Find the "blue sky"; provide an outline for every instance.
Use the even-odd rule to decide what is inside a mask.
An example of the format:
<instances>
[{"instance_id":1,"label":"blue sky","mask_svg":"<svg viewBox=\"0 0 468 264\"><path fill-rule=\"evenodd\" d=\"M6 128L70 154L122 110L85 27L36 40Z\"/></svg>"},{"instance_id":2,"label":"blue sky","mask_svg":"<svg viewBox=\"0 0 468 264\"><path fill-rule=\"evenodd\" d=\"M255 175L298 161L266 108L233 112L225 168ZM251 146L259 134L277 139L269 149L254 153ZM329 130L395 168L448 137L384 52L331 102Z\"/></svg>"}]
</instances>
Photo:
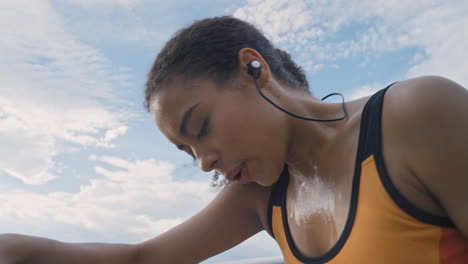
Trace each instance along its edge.
<instances>
[{"instance_id":1,"label":"blue sky","mask_svg":"<svg viewBox=\"0 0 468 264\"><path fill-rule=\"evenodd\" d=\"M146 74L159 50L172 33L195 20L213 16L232 15L255 24L279 47L291 53L293 59L306 70L313 94L319 97L332 92L341 92L350 100L368 95L395 81L431 74L443 75L468 88L468 16L468 2L461 0L442 1L430 0L400 1L376 0L347 0L325 1L307 0L289 1L283 0L211 1L80 0L56 1L4 0L0 2L0 158L0 233L23 233L74 242L89 241L135 243L157 235L194 214L214 197L217 191L210 187L210 175L198 170L187 155L179 151L162 136L143 107L143 91ZM281 255L275 243L263 232L243 244L205 263L213 263L244 258L275 256Z\"/></svg>"}]
</instances>

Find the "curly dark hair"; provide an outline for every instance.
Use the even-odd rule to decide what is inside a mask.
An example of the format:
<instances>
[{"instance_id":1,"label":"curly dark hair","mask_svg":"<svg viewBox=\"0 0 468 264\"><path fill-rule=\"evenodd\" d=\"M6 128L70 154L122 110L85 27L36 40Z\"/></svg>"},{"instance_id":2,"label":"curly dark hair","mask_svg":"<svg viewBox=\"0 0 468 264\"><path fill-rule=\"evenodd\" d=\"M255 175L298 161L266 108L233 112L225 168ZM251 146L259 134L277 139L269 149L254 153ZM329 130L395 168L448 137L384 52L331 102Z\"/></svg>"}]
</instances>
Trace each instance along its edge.
<instances>
[{"instance_id":1,"label":"curly dark hair","mask_svg":"<svg viewBox=\"0 0 468 264\"><path fill-rule=\"evenodd\" d=\"M152 97L171 77L182 76L187 80L206 76L221 84L229 80L238 73L238 52L243 48L251 48L260 53L268 64L274 76L284 83L310 94L307 80L302 69L293 61L288 53L275 47L259 30L249 23L229 16L207 18L196 22L176 32L159 53L148 75L145 93L145 107L149 111Z\"/></svg>"}]
</instances>

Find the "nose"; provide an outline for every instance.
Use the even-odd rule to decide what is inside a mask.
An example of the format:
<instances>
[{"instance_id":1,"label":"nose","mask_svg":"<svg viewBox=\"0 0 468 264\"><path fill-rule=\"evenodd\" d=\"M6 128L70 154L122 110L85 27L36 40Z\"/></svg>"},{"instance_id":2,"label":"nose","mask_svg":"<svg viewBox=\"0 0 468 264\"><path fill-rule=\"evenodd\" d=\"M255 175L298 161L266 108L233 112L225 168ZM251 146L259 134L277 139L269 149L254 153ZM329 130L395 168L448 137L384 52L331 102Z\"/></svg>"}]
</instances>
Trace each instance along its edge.
<instances>
[{"instance_id":1,"label":"nose","mask_svg":"<svg viewBox=\"0 0 468 264\"><path fill-rule=\"evenodd\" d=\"M196 153L200 155L196 155L199 162L199 165L202 170L206 172L208 172L214 169L215 169L216 162L217 162L219 158L217 154L213 152L208 152L204 153Z\"/></svg>"}]
</instances>

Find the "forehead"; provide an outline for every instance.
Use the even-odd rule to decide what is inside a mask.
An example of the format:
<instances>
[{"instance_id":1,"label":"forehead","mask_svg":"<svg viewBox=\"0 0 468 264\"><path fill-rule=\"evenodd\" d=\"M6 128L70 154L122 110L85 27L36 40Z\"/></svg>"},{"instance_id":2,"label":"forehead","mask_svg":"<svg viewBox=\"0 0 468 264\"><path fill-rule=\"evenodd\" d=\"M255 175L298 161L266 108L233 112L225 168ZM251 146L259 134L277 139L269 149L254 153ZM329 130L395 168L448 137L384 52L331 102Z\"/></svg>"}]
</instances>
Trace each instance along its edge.
<instances>
[{"instance_id":1,"label":"forehead","mask_svg":"<svg viewBox=\"0 0 468 264\"><path fill-rule=\"evenodd\" d=\"M180 122L185 112L191 107L197 103L201 105L211 101L215 95L216 88L213 82L205 80L194 80L192 81L175 81L161 89L153 98L151 104L150 111L159 129L167 136L171 138L176 136L178 133Z\"/></svg>"}]
</instances>

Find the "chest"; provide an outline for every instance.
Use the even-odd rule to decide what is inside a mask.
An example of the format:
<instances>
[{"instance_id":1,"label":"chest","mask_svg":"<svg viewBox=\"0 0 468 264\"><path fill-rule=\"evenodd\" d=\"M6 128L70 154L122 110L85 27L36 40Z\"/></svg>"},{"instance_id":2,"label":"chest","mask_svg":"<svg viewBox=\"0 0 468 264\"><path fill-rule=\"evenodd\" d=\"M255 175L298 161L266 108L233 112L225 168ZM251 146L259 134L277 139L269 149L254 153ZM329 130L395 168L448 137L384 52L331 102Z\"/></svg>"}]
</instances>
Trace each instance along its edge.
<instances>
[{"instance_id":1,"label":"chest","mask_svg":"<svg viewBox=\"0 0 468 264\"><path fill-rule=\"evenodd\" d=\"M316 174L303 178L291 176L287 189L286 198L286 213L287 223L293 242L300 252L307 256L317 256L329 250L337 241L345 226L348 214L351 193L352 191L351 184L353 176L353 161L348 164L342 163L341 170L335 170L335 175L338 173L343 176L339 181L335 180L325 180L324 171L317 169Z\"/></svg>"},{"instance_id":2,"label":"chest","mask_svg":"<svg viewBox=\"0 0 468 264\"><path fill-rule=\"evenodd\" d=\"M357 147L349 143L347 152L343 150L330 153L329 160L335 161L317 169L316 174L303 181L295 180L292 175L286 194L286 225L296 248L305 256L319 256L327 252L336 244L344 230L349 215L352 193L356 191L353 186L353 180L355 176ZM441 209L437 206L411 172L405 167L400 159L401 154L392 147L396 144L388 137L383 143L383 149L382 154L385 158L386 169L392 181L401 193L410 201L422 209L435 214L440 214Z\"/></svg>"}]
</instances>

